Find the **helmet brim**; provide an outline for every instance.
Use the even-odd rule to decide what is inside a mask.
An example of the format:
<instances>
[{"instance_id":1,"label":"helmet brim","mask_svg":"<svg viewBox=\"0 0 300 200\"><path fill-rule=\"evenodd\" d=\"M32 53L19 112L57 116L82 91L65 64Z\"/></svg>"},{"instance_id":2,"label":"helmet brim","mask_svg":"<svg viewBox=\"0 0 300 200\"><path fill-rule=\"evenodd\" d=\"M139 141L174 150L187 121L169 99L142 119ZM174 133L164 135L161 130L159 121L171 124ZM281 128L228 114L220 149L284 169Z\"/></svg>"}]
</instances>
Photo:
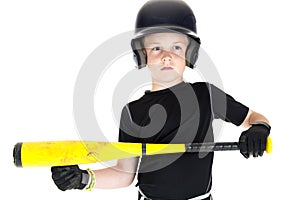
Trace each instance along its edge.
<instances>
[{"instance_id":1,"label":"helmet brim","mask_svg":"<svg viewBox=\"0 0 300 200\"><path fill-rule=\"evenodd\" d=\"M133 38L139 38L143 37L147 35L159 33L172 33L183 34L189 36L193 38L197 38L199 37L195 33L190 30L181 27L175 26L167 26L163 25L165 26L158 26L143 28L137 29L135 32L135 37Z\"/></svg>"}]
</instances>

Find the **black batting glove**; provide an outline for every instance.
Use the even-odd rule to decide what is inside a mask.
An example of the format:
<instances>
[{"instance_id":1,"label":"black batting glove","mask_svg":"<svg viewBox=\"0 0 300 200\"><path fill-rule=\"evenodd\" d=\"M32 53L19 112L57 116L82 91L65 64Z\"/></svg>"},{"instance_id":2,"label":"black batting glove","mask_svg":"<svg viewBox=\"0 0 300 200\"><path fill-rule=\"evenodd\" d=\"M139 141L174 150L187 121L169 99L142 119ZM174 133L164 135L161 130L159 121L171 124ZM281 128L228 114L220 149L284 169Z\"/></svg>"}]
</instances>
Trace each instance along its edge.
<instances>
[{"instance_id":1,"label":"black batting glove","mask_svg":"<svg viewBox=\"0 0 300 200\"><path fill-rule=\"evenodd\" d=\"M241 154L246 158L249 158L252 154L254 158L255 157L262 156L264 152L266 149L267 137L269 136L271 128L269 125L263 122L253 123L252 125L249 129L243 132L242 133L239 139L239 146Z\"/></svg>"},{"instance_id":2,"label":"black batting glove","mask_svg":"<svg viewBox=\"0 0 300 200\"><path fill-rule=\"evenodd\" d=\"M51 167L52 177L53 180L56 185L60 190L64 191L72 189L84 189L88 183L90 174L86 170L82 170L77 166L79 165L72 165L70 166L59 166Z\"/></svg>"}]
</instances>

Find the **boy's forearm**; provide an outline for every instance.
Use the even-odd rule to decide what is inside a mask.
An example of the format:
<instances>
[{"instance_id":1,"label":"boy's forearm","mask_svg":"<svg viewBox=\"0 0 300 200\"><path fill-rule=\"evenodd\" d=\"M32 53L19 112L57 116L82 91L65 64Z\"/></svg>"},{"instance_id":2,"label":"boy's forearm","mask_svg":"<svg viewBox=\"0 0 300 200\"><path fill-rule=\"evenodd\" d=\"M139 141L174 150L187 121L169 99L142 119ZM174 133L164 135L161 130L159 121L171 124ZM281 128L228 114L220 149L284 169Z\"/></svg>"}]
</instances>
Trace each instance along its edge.
<instances>
[{"instance_id":1,"label":"boy's forearm","mask_svg":"<svg viewBox=\"0 0 300 200\"><path fill-rule=\"evenodd\" d=\"M95 188L104 189L110 189L126 187L130 185L133 181L135 177L135 173L137 168L138 158L128 158L126 159L120 159L115 166L103 169L98 170L94 170L96 181Z\"/></svg>"},{"instance_id":2,"label":"boy's forearm","mask_svg":"<svg viewBox=\"0 0 300 200\"><path fill-rule=\"evenodd\" d=\"M256 122L264 122L268 124L270 124L269 120L263 115L252 110L249 110L248 114L247 115L247 116L242 124L242 126L247 127L245 128L249 128L251 125L252 124Z\"/></svg>"},{"instance_id":3,"label":"boy's forearm","mask_svg":"<svg viewBox=\"0 0 300 200\"><path fill-rule=\"evenodd\" d=\"M94 170L96 181L95 188L102 189L112 189L125 187L129 186L134 178L135 174L134 173L124 172L119 170L112 167L109 168L97 170Z\"/></svg>"}]
</instances>

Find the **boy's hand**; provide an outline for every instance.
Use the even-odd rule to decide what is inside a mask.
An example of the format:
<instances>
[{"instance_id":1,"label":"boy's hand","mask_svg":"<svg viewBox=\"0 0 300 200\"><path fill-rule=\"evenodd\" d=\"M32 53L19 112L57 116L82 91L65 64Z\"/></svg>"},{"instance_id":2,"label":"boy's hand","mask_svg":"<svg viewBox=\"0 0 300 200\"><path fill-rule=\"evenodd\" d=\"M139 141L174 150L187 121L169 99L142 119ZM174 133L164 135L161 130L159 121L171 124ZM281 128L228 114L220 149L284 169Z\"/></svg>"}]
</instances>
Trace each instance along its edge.
<instances>
[{"instance_id":1,"label":"boy's hand","mask_svg":"<svg viewBox=\"0 0 300 200\"><path fill-rule=\"evenodd\" d=\"M242 133L239 139L239 145L241 154L246 158L249 158L251 154L255 157L262 156L264 152L266 149L267 137L269 136L271 128L270 126L264 123L255 123L247 130L243 132Z\"/></svg>"},{"instance_id":2,"label":"boy's hand","mask_svg":"<svg viewBox=\"0 0 300 200\"><path fill-rule=\"evenodd\" d=\"M86 170L82 170L76 165L72 165L70 166L61 166L51 167L52 177L53 180L56 185L59 189L63 191L73 189L84 189L87 184L88 184L90 174Z\"/></svg>"}]
</instances>

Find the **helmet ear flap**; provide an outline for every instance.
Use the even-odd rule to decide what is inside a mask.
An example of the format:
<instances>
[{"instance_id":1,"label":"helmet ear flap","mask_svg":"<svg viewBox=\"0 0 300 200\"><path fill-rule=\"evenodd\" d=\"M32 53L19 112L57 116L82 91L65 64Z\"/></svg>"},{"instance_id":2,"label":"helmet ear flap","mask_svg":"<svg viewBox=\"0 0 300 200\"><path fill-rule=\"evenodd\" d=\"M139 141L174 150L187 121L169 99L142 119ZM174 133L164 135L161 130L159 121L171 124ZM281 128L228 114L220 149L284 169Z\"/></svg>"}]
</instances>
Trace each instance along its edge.
<instances>
[{"instance_id":1,"label":"helmet ear flap","mask_svg":"<svg viewBox=\"0 0 300 200\"><path fill-rule=\"evenodd\" d=\"M195 66L196 62L198 58L198 55L200 47L200 43L201 43L199 38L189 38L189 44L186 51L186 66L192 68L192 70Z\"/></svg>"},{"instance_id":2,"label":"helmet ear flap","mask_svg":"<svg viewBox=\"0 0 300 200\"><path fill-rule=\"evenodd\" d=\"M136 68L139 69L144 68L147 64L147 57L143 50L142 39L140 38L136 38L138 39L132 39L131 41L131 45L133 52L133 58L136 64Z\"/></svg>"}]
</instances>

